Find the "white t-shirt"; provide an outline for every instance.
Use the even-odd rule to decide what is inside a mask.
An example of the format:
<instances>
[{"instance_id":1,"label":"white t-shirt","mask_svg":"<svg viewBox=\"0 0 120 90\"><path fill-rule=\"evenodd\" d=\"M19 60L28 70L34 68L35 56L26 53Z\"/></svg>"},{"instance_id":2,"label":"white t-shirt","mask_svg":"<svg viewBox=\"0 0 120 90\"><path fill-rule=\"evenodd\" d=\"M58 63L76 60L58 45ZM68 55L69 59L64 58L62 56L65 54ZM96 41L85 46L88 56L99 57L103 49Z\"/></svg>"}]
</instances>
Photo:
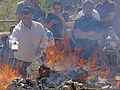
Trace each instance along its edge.
<instances>
[{"instance_id":1,"label":"white t-shirt","mask_svg":"<svg viewBox=\"0 0 120 90\"><path fill-rule=\"evenodd\" d=\"M97 10L93 9L93 13L92 11L93 18L94 17L98 20L100 20L100 16ZM86 14L82 11L84 10L82 10L78 12L76 19L77 19L85 15Z\"/></svg>"},{"instance_id":2,"label":"white t-shirt","mask_svg":"<svg viewBox=\"0 0 120 90\"><path fill-rule=\"evenodd\" d=\"M35 54L36 49L39 45L40 48L42 48L46 49L48 40L44 27L43 28L42 24L39 23L34 21L32 23L31 30L26 27L22 22L21 20L14 29L12 35L10 37L9 43L11 47L14 42L18 42L18 50L19 51L15 52L15 58L21 60L25 61L26 62L32 62L35 58L36 57Z\"/></svg>"}]
</instances>

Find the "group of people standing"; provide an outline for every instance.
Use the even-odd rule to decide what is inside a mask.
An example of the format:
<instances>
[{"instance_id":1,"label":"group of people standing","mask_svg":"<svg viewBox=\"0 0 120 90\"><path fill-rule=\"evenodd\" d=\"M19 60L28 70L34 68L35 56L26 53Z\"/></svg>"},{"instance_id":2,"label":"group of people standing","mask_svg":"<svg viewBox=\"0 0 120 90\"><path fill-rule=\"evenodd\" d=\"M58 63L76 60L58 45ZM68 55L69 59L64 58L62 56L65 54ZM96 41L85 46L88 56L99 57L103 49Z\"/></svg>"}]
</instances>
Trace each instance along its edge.
<instances>
[{"instance_id":1,"label":"group of people standing","mask_svg":"<svg viewBox=\"0 0 120 90\"><path fill-rule=\"evenodd\" d=\"M115 4L107 0L103 0L99 3L95 5L94 1L90 0L85 0L82 4L82 8L78 13L76 20L73 20L71 16L75 11L74 7L70 5L66 6L63 12L63 7L61 3L58 1L54 1L52 5L53 11L48 13L47 17L45 12L40 6L40 0L25 0L20 2L17 5L16 14L18 19L18 23L14 28L12 33L9 37L9 45L10 49L14 51L15 60L15 62L20 63L22 63L22 67L18 67L20 68L20 72L24 77L27 74L26 69L33 61L35 57L40 56L42 52L46 50L48 46L53 46L56 42L60 42L65 39L66 36L70 33L69 41L72 48L72 50L77 48L79 50L79 57L83 58L86 60L90 58L91 57L96 59L99 55L99 49L103 48L105 49L106 44L99 46L101 40L106 42L108 41L112 41L113 40L116 44L117 45L112 47L112 49L117 48L120 41L115 32L113 36L110 36L110 34L107 34L108 27L114 31L115 30L117 31L120 28L114 28L117 26L113 22L115 15ZM14 48L16 45L19 46L14 50ZM73 23L71 24L70 22L74 22L74 25Z\"/></svg>"},{"instance_id":2,"label":"group of people standing","mask_svg":"<svg viewBox=\"0 0 120 90\"><path fill-rule=\"evenodd\" d=\"M96 58L100 58L100 61L98 60L99 63L103 65L104 65L104 61L109 68L110 66L110 70L114 71L111 73L115 73L115 71L117 71L119 64L120 61L119 60L120 49L119 44L120 44L119 29L120 29L119 27L120 21L119 23L119 18L117 14L119 12L118 7L119 3L115 4L113 1L107 0L101 0L101 2L94 4L94 2L92 1L84 1L82 9L78 12L77 19L75 22L73 32L74 39L77 43L80 48L84 48L80 51L80 56L83 52L83 57L88 60L89 57ZM114 1L118 2L117 0Z\"/></svg>"}]
</instances>

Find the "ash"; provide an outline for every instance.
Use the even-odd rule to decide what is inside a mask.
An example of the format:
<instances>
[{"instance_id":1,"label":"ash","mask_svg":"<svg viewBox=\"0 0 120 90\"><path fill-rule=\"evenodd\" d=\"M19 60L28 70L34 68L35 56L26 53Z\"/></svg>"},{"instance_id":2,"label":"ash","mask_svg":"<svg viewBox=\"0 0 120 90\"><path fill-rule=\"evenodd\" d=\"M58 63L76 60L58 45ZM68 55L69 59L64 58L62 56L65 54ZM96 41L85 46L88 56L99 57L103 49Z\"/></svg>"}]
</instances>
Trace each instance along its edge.
<instances>
[{"instance_id":1,"label":"ash","mask_svg":"<svg viewBox=\"0 0 120 90\"><path fill-rule=\"evenodd\" d=\"M51 70L47 72L50 72L45 75L41 74L32 79L25 79L20 77L16 78L8 85L7 90L99 90L103 89L108 90L116 90L116 88L108 82L103 81L99 81L97 75L91 78L88 78L88 71L87 71L80 67L81 68L72 69L68 69L60 71L57 71ZM45 70L42 69L38 69L43 71ZM43 67L45 68L43 69L49 69L47 68Z\"/></svg>"}]
</instances>

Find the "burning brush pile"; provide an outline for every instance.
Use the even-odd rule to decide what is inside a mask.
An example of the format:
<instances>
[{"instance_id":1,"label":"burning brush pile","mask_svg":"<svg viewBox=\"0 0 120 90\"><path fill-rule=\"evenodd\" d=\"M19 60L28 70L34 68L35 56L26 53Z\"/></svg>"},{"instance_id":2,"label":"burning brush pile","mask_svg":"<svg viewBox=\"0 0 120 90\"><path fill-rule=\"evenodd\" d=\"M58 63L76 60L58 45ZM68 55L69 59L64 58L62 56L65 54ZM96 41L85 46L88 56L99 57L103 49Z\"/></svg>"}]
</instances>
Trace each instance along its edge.
<instances>
[{"instance_id":1,"label":"burning brush pile","mask_svg":"<svg viewBox=\"0 0 120 90\"><path fill-rule=\"evenodd\" d=\"M50 70L50 68L45 66L43 63L43 65L39 67L38 73L37 76L31 79L27 79L21 78L20 77L16 78L8 85L7 90L96 90L107 89L105 90L113 89L111 90L116 89L115 87L108 82L107 81L103 81L98 79L98 76L93 77L88 79L88 71L84 70L86 69L81 68L71 69L73 70L67 69L62 71L58 71Z\"/></svg>"},{"instance_id":2,"label":"burning brush pile","mask_svg":"<svg viewBox=\"0 0 120 90\"><path fill-rule=\"evenodd\" d=\"M36 62L33 62L27 69L28 74L32 77L26 78L25 78L19 75L20 74L16 75L16 73L13 73L13 70L9 70L9 73L8 71L9 67L5 69L2 67L0 67L4 69L1 69L0 74L0 83L1 81L0 88L2 90L46 90L102 90L100 89L107 90L120 90L120 75L119 66L115 66L118 68L113 68L114 66L106 64L106 61L102 60L102 58L95 58L91 57L87 60L83 59L80 55L79 57L79 53L82 49L81 48L77 48L77 50L73 51L71 49L68 43L70 43L66 41L64 42L59 44L48 48L46 52L45 60L46 62L45 63L41 62L40 57L36 58L35 61ZM6 77L7 73L9 75ZM1 87L1 86L5 88L4 89L2 88ZM5 82L7 83L3 83L3 81ZM96 54L95 52L94 55ZM12 73L12 77L11 75Z\"/></svg>"}]
</instances>

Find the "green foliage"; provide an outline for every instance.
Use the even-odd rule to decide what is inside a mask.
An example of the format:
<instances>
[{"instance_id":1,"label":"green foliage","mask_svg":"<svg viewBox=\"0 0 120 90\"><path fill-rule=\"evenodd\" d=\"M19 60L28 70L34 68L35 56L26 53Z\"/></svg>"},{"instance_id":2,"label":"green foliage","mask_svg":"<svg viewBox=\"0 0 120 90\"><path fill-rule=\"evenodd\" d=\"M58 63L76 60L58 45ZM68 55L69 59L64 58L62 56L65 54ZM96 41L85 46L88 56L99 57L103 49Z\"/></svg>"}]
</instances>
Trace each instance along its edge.
<instances>
[{"instance_id":1,"label":"green foliage","mask_svg":"<svg viewBox=\"0 0 120 90\"><path fill-rule=\"evenodd\" d=\"M0 14L0 19L5 19L3 20L12 19L16 19L15 11L16 9L16 3L12 1L11 3L9 0L4 0L4 1L0 3L0 10L1 14L0 12L1 16Z\"/></svg>"},{"instance_id":2,"label":"green foliage","mask_svg":"<svg viewBox=\"0 0 120 90\"><path fill-rule=\"evenodd\" d=\"M46 8L46 0L41 0L41 5L39 5L43 8Z\"/></svg>"},{"instance_id":3,"label":"green foliage","mask_svg":"<svg viewBox=\"0 0 120 90\"><path fill-rule=\"evenodd\" d=\"M0 4L0 13L1 11L0 16L0 20L16 20L15 9L16 11L16 5L17 1L15 0L11 1L11 2L8 0L3 0L5 1L1 1ZM8 23L2 22L0 22L0 32L4 32L9 31L9 27L13 24L15 23L10 23L6 22ZM14 2L13 3L13 1L14 1Z\"/></svg>"},{"instance_id":4,"label":"green foliage","mask_svg":"<svg viewBox=\"0 0 120 90\"><path fill-rule=\"evenodd\" d=\"M41 7L45 9L44 10L46 11L47 14L50 10L51 12L51 8L53 1L56 1L54 0L41 0Z\"/></svg>"}]
</instances>

